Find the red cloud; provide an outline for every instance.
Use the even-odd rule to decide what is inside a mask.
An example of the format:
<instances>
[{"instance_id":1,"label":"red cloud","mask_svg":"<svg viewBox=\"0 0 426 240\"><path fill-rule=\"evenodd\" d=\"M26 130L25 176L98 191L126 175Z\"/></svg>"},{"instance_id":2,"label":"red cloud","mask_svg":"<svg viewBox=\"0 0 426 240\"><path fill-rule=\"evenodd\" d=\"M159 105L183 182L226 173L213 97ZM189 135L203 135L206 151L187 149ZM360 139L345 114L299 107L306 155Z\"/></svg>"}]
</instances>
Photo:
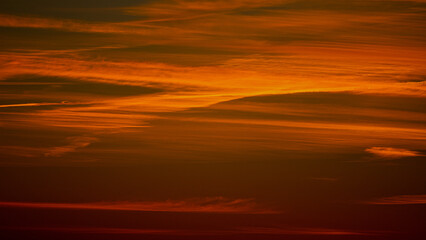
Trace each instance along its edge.
<instances>
[{"instance_id":1,"label":"red cloud","mask_svg":"<svg viewBox=\"0 0 426 240\"><path fill-rule=\"evenodd\" d=\"M402 195L387 197L381 198L371 201L366 202L367 204L382 205L400 205L419 204L426 204L426 194L422 195Z\"/></svg>"},{"instance_id":2,"label":"red cloud","mask_svg":"<svg viewBox=\"0 0 426 240\"><path fill-rule=\"evenodd\" d=\"M255 214L274 214L279 212L262 208L260 206L250 199L229 199L221 197L216 197L212 198L192 199L187 200L177 201L167 200L169 201L154 201L132 202L105 202L83 203L56 203L34 202L0 202L0 206L14 207L37 208L73 209L104 210L127 211L141 211L164 212L189 212L212 213L232 213Z\"/></svg>"}]
</instances>

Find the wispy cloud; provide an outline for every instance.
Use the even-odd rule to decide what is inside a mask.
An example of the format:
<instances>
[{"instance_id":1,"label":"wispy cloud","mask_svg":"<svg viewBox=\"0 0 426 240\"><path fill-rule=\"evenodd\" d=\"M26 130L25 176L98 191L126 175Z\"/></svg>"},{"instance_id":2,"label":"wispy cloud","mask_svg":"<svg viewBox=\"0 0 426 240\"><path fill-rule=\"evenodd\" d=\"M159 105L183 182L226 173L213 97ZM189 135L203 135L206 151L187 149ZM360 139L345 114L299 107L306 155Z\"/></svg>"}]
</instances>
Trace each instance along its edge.
<instances>
[{"instance_id":1,"label":"wispy cloud","mask_svg":"<svg viewBox=\"0 0 426 240\"><path fill-rule=\"evenodd\" d=\"M43 230L89 233L124 234L229 234L231 239L237 234L286 235L313 235L299 237L347 238L371 234L350 227L353 220L343 223L349 229L313 223L322 220L324 209L337 218L357 210L333 205L335 201L354 197L343 185L359 186L355 170L365 166L348 163L365 159L382 160L426 158L425 108L426 96L425 0L140 0L106 1L90 0L58 1L2 0L0 19L1 36L0 53L0 165L43 166L90 166L78 183L114 181L99 188L100 199L128 199L127 193L137 194L130 199L166 199L170 180L177 189L172 200L93 202L83 189L71 190L70 202L49 198L53 202L37 202L59 186L63 177L74 176L75 169L65 168L56 180L44 184L45 176L38 178L38 171L54 176L57 171L41 167L28 170L27 174L15 174L16 168L1 175L3 188L19 191L2 191L3 199L25 199L29 202L0 202L0 206L8 212L11 208L64 209L88 212L114 211L114 215L129 215L119 211L153 212L160 229L139 229L122 218L117 228L95 228L85 225L80 228L47 228ZM220 230L193 229L183 220L185 231L162 229L170 220L157 218L158 212L226 214L224 223L214 223ZM362 198L372 189L382 185L383 176L399 179L403 171L417 167L410 161L401 161L403 168L380 172L381 163L365 172L371 186L356 191ZM280 206L275 209L252 199L214 198L183 199L188 191L197 197L215 193L226 189L226 196L259 196ZM424 204L424 195L403 195L371 200L370 204ZM312 222L310 226L290 227L279 224L286 221ZM229 216L229 214L280 214L280 209L287 209L284 216ZM133 168L107 168L111 166L143 165L143 171L135 170L136 182L132 174ZM363 229L395 225L392 218L392 224L364 225ZM173 169L173 173L162 178L163 169ZM41 185L44 189L36 199L33 194ZM399 181L396 188L403 187L408 181ZM409 187L419 189L420 180ZM218 180L215 168L223 172ZM208 188L192 187L192 182ZM210 219L197 226L213 223ZM122 191L122 187L135 191Z\"/></svg>"},{"instance_id":2,"label":"wispy cloud","mask_svg":"<svg viewBox=\"0 0 426 240\"><path fill-rule=\"evenodd\" d=\"M160 229L141 229L123 228L119 228L89 227L0 227L0 229L9 230L17 230L21 231L25 230L34 231L62 232L73 233L80 233L101 234L136 234L159 235L180 235L186 232L178 230Z\"/></svg>"},{"instance_id":3,"label":"wispy cloud","mask_svg":"<svg viewBox=\"0 0 426 240\"><path fill-rule=\"evenodd\" d=\"M59 232L80 233L103 234L129 234L152 235L190 236L200 236L233 235L233 236L241 234L248 235L246 234L267 235L316 235L339 236L367 236L382 235L385 233L375 232L352 231L340 229L314 228L298 228L284 227L280 228L270 227L250 227L232 228L227 230L209 229L204 230L196 229L155 229L133 228L118 228L110 227L112 228L98 227L0 227L0 229L11 230L21 230Z\"/></svg>"},{"instance_id":4,"label":"wispy cloud","mask_svg":"<svg viewBox=\"0 0 426 240\"><path fill-rule=\"evenodd\" d=\"M320 76L331 70L331 66L324 70L319 69L315 70L316 66L305 66L293 58L282 59L283 63L279 64L273 59L269 62L264 59L242 60L234 60L220 66L188 67L157 63L133 62L94 61L90 60L51 57L47 56L2 55L7 66L1 73L7 77L23 74L37 74L43 76L52 76L69 77L86 82L103 83L132 87L150 87L154 86L164 92L153 94L147 94L131 97L104 96L101 98L97 96L90 97L92 106L55 109L29 113L20 120L21 116L11 119L12 123L25 122L47 125L92 129L129 127L137 127L145 124L145 120L154 119L157 112L172 112L197 107L204 107L221 102L244 97L265 94L278 94L300 92L311 92L326 91L330 92L347 91L368 92L378 94L404 94L419 97L423 95L422 83L417 82L413 83L387 82L375 81L371 84L369 79L340 81L341 75L324 78ZM303 114L311 115L313 111L319 111L316 107L307 109L308 105L303 107L295 106L290 109L280 106L273 108L272 104L264 105L258 105L251 103L243 106L247 111L258 112L267 112L298 111ZM82 98L80 93L67 93L64 97L78 102L79 97L87 103L86 97ZM278 70L286 64L300 65L298 70L286 68L286 73ZM378 110L370 109L369 113L365 110L363 114L380 116ZM408 115L382 111L383 113L394 117ZM25 105L4 104L4 107L25 106ZM320 111L337 111L329 107ZM350 110L343 108L338 108L339 112ZM300 76L300 71L304 71L305 78ZM421 113L409 113L418 116L422 117ZM348 72L343 74L349 76L355 74ZM367 80L369 88L363 87ZM346 70L352 66L341 66ZM232 106L227 107L241 108L241 106ZM360 114L360 108L355 110ZM270 124L277 124L270 120Z\"/></svg>"},{"instance_id":5,"label":"wispy cloud","mask_svg":"<svg viewBox=\"0 0 426 240\"><path fill-rule=\"evenodd\" d=\"M403 205L422 204L426 204L426 195L399 195L395 196L387 197L380 198L370 201L363 202L366 204L381 205Z\"/></svg>"},{"instance_id":6,"label":"wispy cloud","mask_svg":"<svg viewBox=\"0 0 426 240\"><path fill-rule=\"evenodd\" d=\"M77 137L72 137L68 138L69 144L62 146L54 147L47 150L44 155L48 157L58 157L64 155L64 154L76 151L78 149L83 148L88 146L92 143L98 140L98 139L94 137L83 136L79 136Z\"/></svg>"},{"instance_id":7,"label":"wispy cloud","mask_svg":"<svg viewBox=\"0 0 426 240\"><path fill-rule=\"evenodd\" d=\"M380 235L379 233L367 232L352 231L340 229L315 228L291 228L285 227L281 228L261 227L253 227L251 228L242 228L241 231L243 233L259 234L272 235L331 235L329 236L336 235Z\"/></svg>"},{"instance_id":8,"label":"wispy cloud","mask_svg":"<svg viewBox=\"0 0 426 240\"><path fill-rule=\"evenodd\" d=\"M21 107L29 107L46 106L57 106L70 104L66 102L62 102L60 103L31 103L13 104L8 104L0 105L0 108L4 108Z\"/></svg>"},{"instance_id":9,"label":"wispy cloud","mask_svg":"<svg viewBox=\"0 0 426 240\"><path fill-rule=\"evenodd\" d=\"M73 209L102 210L129 211L141 211L164 212L171 212L216 213L256 214L275 214L279 212L262 207L254 201L250 199L229 199L221 197L213 197L211 198L190 199L178 201L169 200L165 201L126 202L106 202L84 203L53 203L31 202L0 202L0 206L14 207L35 208Z\"/></svg>"},{"instance_id":10,"label":"wispy cloud","mask_svg":"<svg viewBox=\"0 0 426 240\"><path fill-rule=\"evenodd\" d=\"M370 147L372 148L367 148L365 151L374 155L381 158L388 159L395 159L399 158L408 157L422 156L424 155L419 152L415 151L406 149L399 148L385 147Z\"/></svg>"},{"instance_id":11,"label":"wispy cloud","mask_svg":"<svg viewBox=\"0 0 426 240\"><path fill-rule=\"evenodd\" d=\"M54 29L66 31L77 32L107 33L118 33L137 34L146 34L153 31L146 30L144 31L141 27L136 30L129 27L124 26L120 26L120 24L102 23L96 23L73 20L55 19L51 18L33 17L18 16L12 15L0 14L0 26L4 27L27 28L37 28Z\"/></svg>"},{"instance_id":12,"label":"wispy cloud","mask_svg":"<svg viewBox=\"0 0 426 240\"><path fill-rule=\"evenodd\" d=\"M0 150L5 154L9 155L27 157L38 157L42 156L49 157L60 157L66 154L77 151L82 148L84 148L97 141L98 141L98 138L89 136L77 136L75 137L68 137L64 140L68 143L62 146L50 147L38 147L16 146L0 146Z\"/></svg>"},{"instance_id":13,"label":"wispy cloud","mask_svg":"<svg viewBox=\"0 0 426 240\"><path fill-rule=\"evenodd\" d=\"M147 2L140 5L113 9L133 16L133 21L99 22L6 14L0 15L1 25L19 33L25 28L60 30L73 36L77 33L94 33L76 35L80 42L87 38L91 43L77 50L70 47L72 40L64 39L63 49L51 50L37 49L39 39L31 43L32 48L25 50L10 47L0 55L4 67L0 71L0 77L5 83L14 77L25 75L56 78L57 84L46 85L36 91L17 91L18 85L11 87L16 91L3 96L5 103L1 107L7 111L23 110L5 114L3 122L5 126L23 127L34 126L70 128L85 131L103 131L146 128L156 119L225 124L241 124L259 127L293 128L300 135L319 130L329 131L321 137L332 145L350 141L342 132L360 136L371 130L380 138L401 136L405 139L416 140L424 139L423 129L419 127L424 117L420 104L414 109L391 109L387 106L359 106L305 103L301 104L285 104L243 102L239 104L217 104L226 101L257 95L317 92L333 93L345 91L353 93L412 97L422 101L426 92L424 82L408 80L423 78L425 61L422 37L416 34L422 25L415 5L390 2L386 11L380 11L381 1L348 1L343 4L334 0L312 6L304 1L254 1L250 0L222 1L192 1L181 0ZM196 115L190 117L165 115L172 112L215 105L212 109L223 113L215 117ZM62 99L72 102L82 102L84 106L58 106L53 109L25 108L37 104L42 105ZM375 147L365 150L376 155L391 157L390 150ZM64 87L65 77L82 83L76 87ZM147 94L133 90L140 87L156 88L158 92ZM361 103L386 100L359 97ZM398 156L408 156L418 153L405 151ZM310 137L302 142L307 145L313 145ZM97 91L102 85L109 85L108 89ZM372 142L370 146L380 146L381 142ZM41 97L45 103L36 103L36 99ZM334 102L339 102L347 97L341 96ZM45 36L35 30L34 36ZM215 61L199 62L214 57ZM242 112L248 117L235 117ZM400 105L411 105L401 100ZM291 146L280 142L279 146ZM143 43L139 34L144 34ZM323 94L316 99L328 96ZM398 11L403 6L404 12ZM302 149L305 145L296 147Z\"/></svg>"}]
</instances>

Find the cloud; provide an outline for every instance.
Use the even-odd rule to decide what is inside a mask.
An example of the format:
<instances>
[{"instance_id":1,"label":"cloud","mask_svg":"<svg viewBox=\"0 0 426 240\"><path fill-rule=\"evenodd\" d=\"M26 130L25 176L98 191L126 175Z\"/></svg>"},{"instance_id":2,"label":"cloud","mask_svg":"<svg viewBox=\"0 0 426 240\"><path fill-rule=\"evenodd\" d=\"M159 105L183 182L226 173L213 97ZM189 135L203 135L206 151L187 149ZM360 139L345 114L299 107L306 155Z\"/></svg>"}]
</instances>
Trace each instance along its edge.
<instances>
[{"instance_id":1,"label":"cloud","mask_svg":"<svg viewBox=\"0 0 426 240\"><path fill-rule=\"evenodd\" d=\"M94 142L98 141L98 138L86 136L79 136L75 137L69 137L65 140L69 143L61 146L53 147L43 147L37 146L39 147L15 146L0 146L1 153L3 154L16 156L27 157L37 157L41 156L50 157L60 157L66 154L77 151L82 148L84 148L88 146Z\"/></svg>"},{"instance_id":2,"label":"cloud","mask_svg":"<svg viewBox=\"0 0 426 240\"><path fill-rule=\"evenodd\" d=\"M339 229L316 228L291 228L285 227L281 228L259 227L254 227L250 228L242 228L241 233L255 234L276 235L331 235L329 236L336 235L376 235L379 233L365 232L351 231Z\"/></svg>"},{"instance_id":3,"label":"cloud","mask_svg":"<svg viewBox=\"0 0 426 240\"><path fill-rule=\"evenodd\" d=\"M55 147L48 149L44 154L45 156L50 157L59 157L67 153L73 152L77 150L78 149L83 148L88 146L92 143L98 140L98 139L94 137L80 136L78 137L72 137L68 138L69 144L63 146Z\"/></svg>"},{"instance_id":4,"label":"cloud","mask_svg":"<svg viewBox=\"0 0 426 240\"><path fill-rule=\"evenodd\" d=\"M373 147L365 149L365 151L374 155L381 158L388 159L395 159L399 158L408 157L422 156L424 155L419 152L401 148L381 147Z\"/></svg>"},{"instance_id":5,"label":"cloud","mask_svg":"<svg viewBox=\"0 0 426 240\"><path fill-rule=\"evenodd\" d=\"M210 197L212 198L188 199L189 200L175 201L171 200L165 201L125 202L106 202L84 203L53 203L31 202L0 202L0 206L13 207L36 208L72 209L101 210L124 211L139 211L162 212L181 212L204 213L224 213L247 214L275 214L280 212L263 208L251 199L229 199L221 197Z\"/></svg>"},{"instance_id":6,"label":"cloud","mask_svg":"<svg viewBox=\"0 0 426 240\"><path fill-rule=\"evenodd\" d=\"M0 81L0 85L3 87L4 91L10 94L17 94L24 92L27 94L32 94L36 95L41 93L47 97L57 96L68 97L75 95L80 96L80 98L92 97L94 99L113 97L131 96L138 95L150 94L159 92L160 90L151 88L147 88L118 84L110 84L101 82L85 81L78 79L45 76L33 75L19 75L21 76L16 76Z\"/></svg>"},{"instance_id":7,"label":"cloud","mask_svg":"<svg viewBox=\"0 0 426 240\"><path fill-rule=\"evenodd\" d=\"M424 37L419 34L424 26L418 11L413 10L413 4L390 3L382 12L383 1L286 1L225 0L197 1L178 0L137 2L115 5L107 10L133 15L127 19L92 22L86 19L64 19L70 15L51 15L36 10L30 15L17 15L14 11L0 15L0 24L6 32L7 43L0 54L0 78L6 86L15 76L30 75L40 76L39 83L54 78L54 83L37 86L22 82L18 85L4 87L1 92L2 110L8 111L2 119L2 126L21 129L36 126L41 129L64 129L90 135L114 131L146 132L148 126L159 129L128 139L128 145L139 145L128 151L137 153L137 160L158 149L150 158L166 153L165 148L180 148L191 152L195 149L212 150L212 143L220 150L242 147L250 145L251 149L304 150L326 145L330 148L380 146L386 138L392 138L391 145L400 140L408 144L425 138L420 126L424 117L422 101L426 92L426 85L418 81L401 81L424 75ZM225 133L205 135L188 128L181 136L172 133L182 126L164 126L179 122L223 126L231 132L238 132L245 126L248 132L231 137ZM216 104L251 96L325 92L304 103L304 96L296 95L292 103L285 102L291 98L284 97L281 103L247 101L236 104ZM62 155L86 146L87 142L73 143L43 150L47 156ZM353 106L344 103L347 96L336 95L330 103L324 102L332 92L344 91L361 93L353 102L366 104ZM398 104L378 104L393 98L366 98L365 93L378 96L387 95L413 97L413 101L396 100ZM64 100L82 104L78 106L63 106L30 108L28 104L59 102ZM175 112L198 108L206 108L215 104L216 115L206 111L188 117ZM84 8L68 8L76 16L89 14ZM213 136L234 143L228 146L223 142L205 141ZM157 147L144 150L143 141ZM287 133L287 139L278 136L279 131ZM179 142L171 143L166 140L180 137ZM102 149L87 149L98 154ZM362 146L365 136L369 142ZM183 147L183 142L194 149ZM416 142L413 148L421 149ZM259 136L249 135L256 131ZM169 155L176 158L175 151ZM391 108L402 105L406 108ZM90 3L97 7L101 3Z\"/></svg>"},{"instance_id":8,"label":"cloud","mask_svg":"<svg viewBox=\"0 0 426 240\"><path fill-rule=\"evenodd\" d=\"M333 236L360 235L364 236L375 235L382 235L382 233L372 232L351 231L339 229L315 228L292 228L286 227L280 228L258 227L249 227L233 228L226 230L208 229L204 230L196 229L154 229L132 228L116 228L112 227L108 228L104 227L0 227L0 229L11 230L21 230L59 232L80 233L103 234L130 234L153 235L189 236L199 236L234 235L238 234L273 235L326 235Z\"/></svg>"},{"instance_id":9,"label":"cloud","mask_svg":"<svg viewBox=\"0 0 426 240\"><path fill-rule=\"evenodd\" d=\"M368 131L372 132L376 132L384 136L395 138L397 134L405 133L404 138L413 139L422 138L423 134L422 129L418 128L393 127L383 126L373 126L365 124L339 123L333 122L297 121L271 119L235 118L222 118L218 117L213 118L203 117L175 117L174 119L185 121L202 122L223 123L236 124L257 125L281 127L290 128L311 129L338 130L366 132ZM414 156L423 156L416 152L402 149L374 147L366 150L366 151L385 157L389 157L393 156L397 157Z\"/></svg>"},{"instance_id":10,"label":"cloud","mask_svg":"<svg viewBox=\"0 0 426 240\"><path fill-rule=\"evenodd\" d=\"M66 102L62 102L60 103L31 103L13 104L8 104L0 105L0 108L19 107L29 107L46 106L56 106L69 104Z\"/></svg>"},{"instance_id":11,"label":"cloud","mask_svg":"<svg viewBox=\"0 0 426 240\"><path fill-rule=\"evenodd\" d=\"M403 205L422 204L426 204L426 195L397 195L399 196L394 196L381 198L370 201L365 202L365 204L382 205Z\"/></svg>"},{"instance_id":12,"label":"cloud","mask_svg":"<svg viewBox=\"0 0 426 240\"><path fill-rule=\"evenodd\" d=\"M232 1L220 0L196 1L180 0L175 1L160 1L140 6L136 6L121 8L127 13L134 15L150 16L150 19L144 22L172 21L187 20L214 16L219 15L233 13L234 10L238 11L250 9L255 9L261 7L266 7L276 5L281 3L288 2L288 0L270 0L266 1L252 0L234 0Z\"/></svg>"},{"instance_id":13,"label":"cloud","mask_svg":"<svg viewBox=\"0 0 426 240\"><path fill-rule=\"evenodd\" d=\"M96 23L86 22L75 20L67 20L50 18L30 17L15 16L15 15L0 14L0 26L3 27L26 28L35 28L54 29L66 31L77 32L105 33L114 33L121 34L125 33L130 34L146 34L152 31L147 30L143 30L142 28L138 28L138 30L130 28L131 27L120 26L120 24Z\"/></svg>"},{"instance_id":14,"label":"cloud","mask_svg":"<svg viewBox=\"0 0 426 240\"><path fill-rule=\"evenodd\" d=\"M138 229L124 228L120 228L90 227L0 227L0 229L11 230L17 230L21 231L25 230L32 231L41 231L56 232L79 233L102 234L136 234L159 235L180 235L186 232L178 230L160 229Z\"/></svg>"}]
</instances>

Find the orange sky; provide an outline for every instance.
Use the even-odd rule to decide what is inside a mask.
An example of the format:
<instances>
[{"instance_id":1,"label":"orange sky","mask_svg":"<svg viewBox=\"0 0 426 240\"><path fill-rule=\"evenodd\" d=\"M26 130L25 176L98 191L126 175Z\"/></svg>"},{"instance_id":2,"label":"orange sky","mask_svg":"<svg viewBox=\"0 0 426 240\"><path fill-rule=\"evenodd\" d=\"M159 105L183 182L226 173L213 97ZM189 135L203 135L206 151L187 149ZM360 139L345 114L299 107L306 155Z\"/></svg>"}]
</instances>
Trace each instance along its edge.
<instances>
[{"instance_id":1,"label":"orange sky","mask_svg":"<svg viewBox=\"0 0 426 240\"><path fill-rule=\"evenodd\" d=\"M154 0L95 1L3 0L0 4L0 132L0 216L0 232L9 239L11 235L43 239L122 239L178 239L282 239L283 235L296 239L416 239L424 235L426 148L426 57L426 2L421 0ZM38 222L41 213L47 220Z\"/></svg>"}]
</instances>

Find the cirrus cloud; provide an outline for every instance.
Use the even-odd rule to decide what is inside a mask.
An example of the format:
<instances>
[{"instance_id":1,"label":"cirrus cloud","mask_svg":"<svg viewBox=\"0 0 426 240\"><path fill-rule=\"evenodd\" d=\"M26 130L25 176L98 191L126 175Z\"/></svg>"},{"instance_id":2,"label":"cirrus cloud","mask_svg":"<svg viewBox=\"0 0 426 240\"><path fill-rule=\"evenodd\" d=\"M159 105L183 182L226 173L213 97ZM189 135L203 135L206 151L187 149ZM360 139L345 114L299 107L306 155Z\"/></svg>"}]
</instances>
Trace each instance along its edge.
<instances>
[{"instance_id":1,"label":"cirrus cloud","mask_svg":"<svg viewBox=\"0 0 426 240\"><path fill-rule=\"evenodd\" d=\"M393 159L407 157L424 156L419 152L401 148L383 147L373 147L365 149L365 151L374 155L381 158L389 159Z\"/></svg>"},{"instance_id":2,"label":"cirrus cloud","mask_svg":"<svg viewBox=\"0 0 426 240\"><path fill-rule=\"evenodd\" d=\"M263 208L251 199L230 199L222 197L211 197L205 198L190 199L178 201L169 200L165 201L151 201L129 202L104 202L82 203L59 203L37 202L0 202L0 206L7 207L33 208L56 209L71 209L94 210L132 211L153 212L176 212L209 213L228 213L251 214L275 214L279 212L272 210Z\"/></svg>"},{"instance_id":3,"label":"cirrus cloud","mask_svg":"<svg viewBox=\"0 0 426 240\"><path fill-rule=\"evenodd\" d=\"M424 195L400 195L388 197L381 198L366 202L367 204L380 205L401 205L422 204L426 204L426 194L422 194Z\"/></svg>"}]
</instances>

